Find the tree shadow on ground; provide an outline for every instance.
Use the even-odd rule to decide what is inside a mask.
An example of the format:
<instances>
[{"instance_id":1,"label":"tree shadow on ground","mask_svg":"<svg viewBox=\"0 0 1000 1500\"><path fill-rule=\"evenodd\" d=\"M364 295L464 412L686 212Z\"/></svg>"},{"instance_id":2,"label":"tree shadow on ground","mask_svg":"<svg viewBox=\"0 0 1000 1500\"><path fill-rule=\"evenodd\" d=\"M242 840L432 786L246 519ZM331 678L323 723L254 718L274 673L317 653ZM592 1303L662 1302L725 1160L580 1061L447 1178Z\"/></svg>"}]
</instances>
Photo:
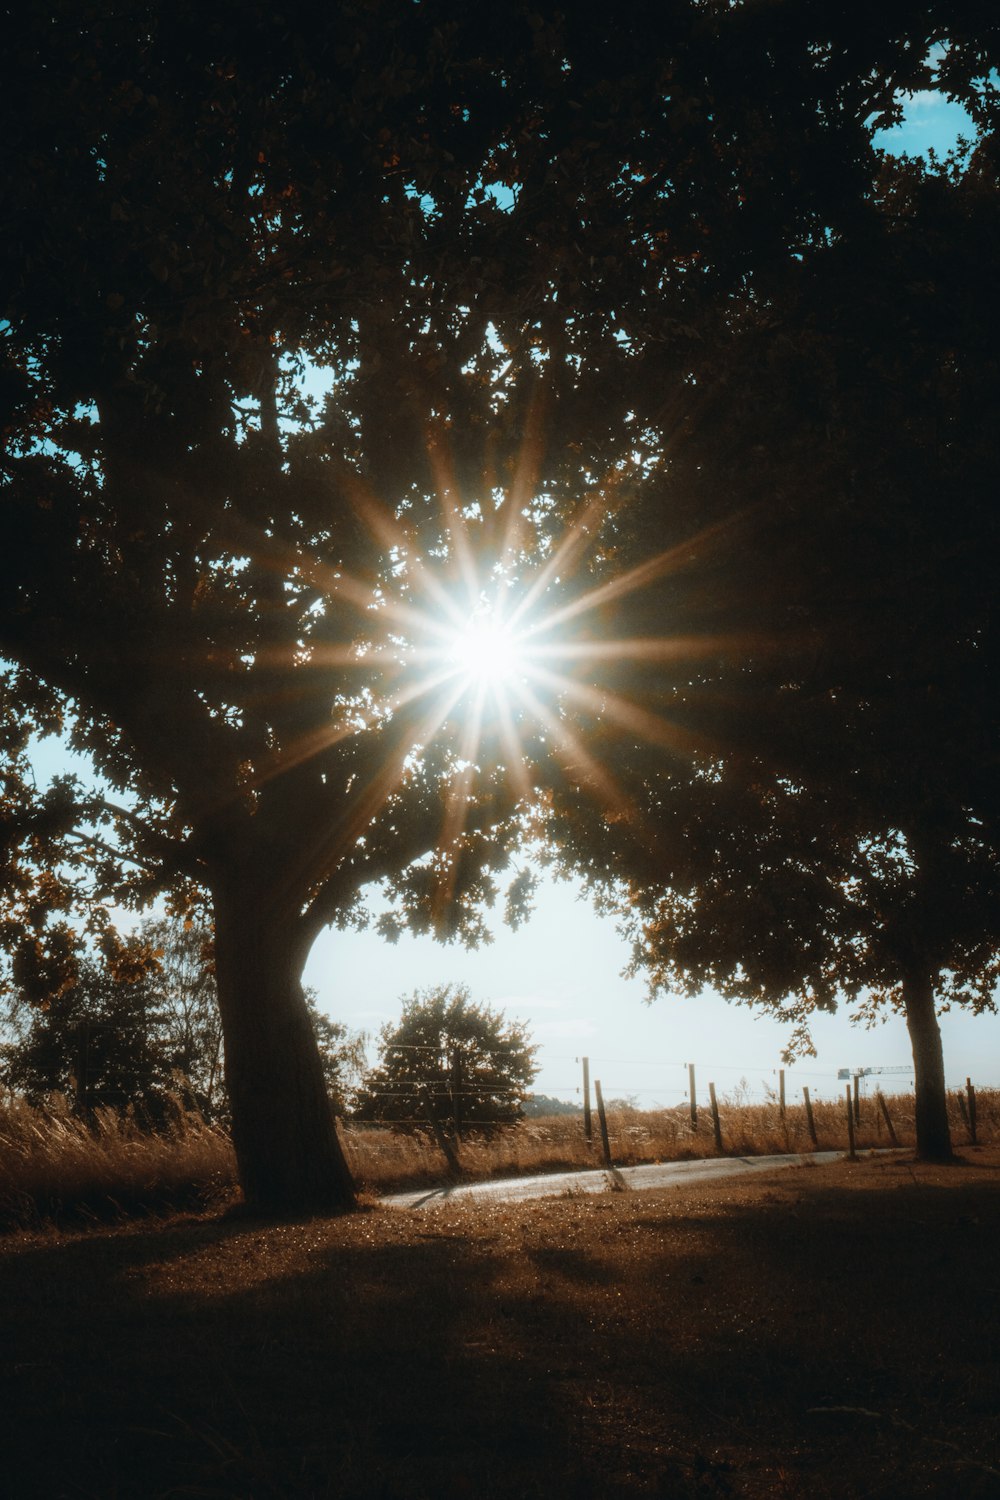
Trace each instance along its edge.
<instances>
[{"instance_id":1,"label":"tree shadow on ground","mask_svg":"<svg viewBox=\"0 0 1000 1500\"><path fill-rule=\"evenodd\" d=\"M236 1220L37 1244L0 1256L0 1296L7 1311L1 1399L9 1421L4 1474L17 1500L160 1500L182 1494L244 1500L338 1496L366 1500L516 1496L607 1497L831 1496L988 1498L1000 1495L989 1420L998 1400L998 1300L990 1270L1000 1219L1000 1186L986 1176L955 1191L884 1176L881 1192L823 1187L801 1172L741 1199L716 1185L694 1194L621 1194L481 1211L449 1208L417 1216L380 1210L346 1219L270 1227Z\"/></svg>"},{"instance_id":2,"label":"tree shadow on ground","mask_svg":"<svg viewBox=\"0 0 1000 1500\"><path fill-rule=\"evenodd\" d=\"M171 1495L420 1497L549 1492L553 1470L567 1475L569 1495L597 1495L584 1475L573 1476L572 1434L548 1401L541 1373L491 1340L487 1290L498 1268L490 1254L472 1253L464 1236L327 1248L328 1225L278 1231L235 1225L75 1241L0 1261L0 1298L18 1310L9 1321L3 1404L19 1418L7 1445L3 1467L16 1496L154 1497ZM292 1271L262 1274L267 1241L282 1236L297 1241ZM312 1234L314 1250L300 1243Z\"/></svg>"}]
</instances>

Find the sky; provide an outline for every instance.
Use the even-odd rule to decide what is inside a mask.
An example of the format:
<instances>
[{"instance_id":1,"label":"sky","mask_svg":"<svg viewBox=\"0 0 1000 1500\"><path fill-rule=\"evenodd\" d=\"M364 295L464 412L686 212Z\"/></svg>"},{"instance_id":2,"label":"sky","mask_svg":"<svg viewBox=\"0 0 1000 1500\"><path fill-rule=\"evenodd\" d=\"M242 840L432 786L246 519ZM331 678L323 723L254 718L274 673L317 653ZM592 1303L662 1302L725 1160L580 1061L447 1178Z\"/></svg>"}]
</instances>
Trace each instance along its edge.
<instances>
[{"instance_id":1,"label":"sky","mask_svg":"<svg viewBox=\"0 0 1000 1500\"><path fill-rule=\"evenodd\" d=\"M321 1008L352 1028L374 1033L399 1017L402 997L442 984L467 984L472 998L524 1023L537 1046L535 1091L573 1101L581 1084L581 1057L589 1057L591 1078L600 1079L605 1098L633 1097L640 1108L673 1107L687 1098L687 1063L695 1064L698 1098L705 1101L710 1080L722 1097L745 1088L757 1100L778 1086L778 1071L790 1028L709 992L698 997L666 996L647 1003L644 979L622 977L630 952L611 920L599 916L571 885L546 879L539 888L533 918L515 933L496 922L494 943L471 952L424 937L404 936L394 946L369 933L327 931L315 944L304 977L317 992ZM785 1070L788 1099L807 1085L813 1098L831 1098L845 1087L835 1076L840 1068L906 1068L877 1078L885 1092L911 1088L910 1047L903 1017L895 1015L873 1030L859 1029L842 1013L816 1016L812 1031L818 1055ZM977 1086L1000 1085L1000 1017L958 1013L941 1018L948 1086L961 1087L969 1076Z\"/></svg>"},{"instance_id":2,"label":"sky","mask_svg":"<svg viewBox=\"0 0 1000 1500\"><path fill-rule=\"evenodd\" d=\"M537 1048L536 1091L569 1100L579 1099L582 1057L589 1057L591 1078L600 1079L606 1098L631 1097L641 1107L671 1107L687 1099L687 1064L695 1064L699 1102L705 1102L710 1081L723 1098L742 1091L757 1100L776 1087L789 1028L710 993L695 997L663 996L648 1004L644 979L623 977L630 951L610 919L600 917L572 886L544 878L536 892L534 916L516 932L495 921L493 943L473 952L408 935L391 945L372 932L326 932L317 940L306 967L305 980L316 992L319 1005L334 1018L375 1038L380 1028L398 1018L403 997L442 984L466 984L474 1001L491 1005L525 1024ZM838 1069L873 1068L901 1069L877 1077L885 1091L911 1088L910 1047L903 1018L895 1014L871 1031L857 1028L844 1011L816 1016L812 1031L818 1054L786 1070L786 1093L790 1100L806 1085L815 1099L843 1091ZM948 1086L961 1087L969 1076L977 1086L1000 1086L1000 1017L957 1013L941 1018ZM942 155L961 132L972 133L963 110L926 91L909 100L903 125L879 135L877 144L895 152L918 153L932 146ZM35 765L40 779L67 768L67 759L57 741L42 746Z\"/></svg>"}]
</instances>

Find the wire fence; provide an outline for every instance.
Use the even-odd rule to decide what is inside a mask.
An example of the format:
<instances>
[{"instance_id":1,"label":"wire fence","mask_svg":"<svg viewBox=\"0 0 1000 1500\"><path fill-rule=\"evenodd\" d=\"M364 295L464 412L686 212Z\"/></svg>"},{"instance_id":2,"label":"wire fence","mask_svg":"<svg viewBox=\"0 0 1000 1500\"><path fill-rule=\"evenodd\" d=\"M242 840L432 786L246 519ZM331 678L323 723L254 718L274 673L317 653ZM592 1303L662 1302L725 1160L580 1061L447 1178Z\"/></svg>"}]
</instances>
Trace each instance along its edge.
<instances>
[{"instance_id":1,"label":"wire fence","mask_svg":"<svg viewBox=\"0 0 1000 1500\"><path fill-rule=\"evenodd\" d=\"M781 1111L843 1102L845 1089L853 1095L856 1114L864 1100L914 1094L913 1063L833 1069L799 1066L673 1061L647 1057L550 1053L540 1047L536 1052L540 1075L529 1094L489 1067L478 1067L460 1047L394 1043L395 1054L411 1054L406 1078L367 1082L368 1103L359 1118L398 1126L422 1128L443 1123L457 1130L460 1123L471 1129L509 1124L523 1113L534 1117L570 1110L589 1121L592 1106L599 1100L608 1110L674 1114L695 1120L699 1112L774 1104ZM947 1090L962 1099L969 1088L987 1090L996 1087L990 1077L949 1078Z\"/></svg>"},{"instance_id":2,"label":"wire fence","mask_svg":"<svg viewBox=\"0 0 1000 1500\"><path fill-rule=\"evenodd\" d=\"M718 1062L703 1058L679 1061L663 1059L591 1054L588 1059L590 1077L600 1079L605 1099L628 1102L645 1109L679 1108L690 1102L691 1068L695 1071L696 1087L707 1103L709 1081L715 1082L721 1097L735 1097L740 1102L766 1102L781 1094L783 1086L789 1098L806 1086L815 1099L833 1099L842 1096L844 1084L858 1075L862 1092L879 1087L885 1093L912 1092L914 1084L913 1064L887 1067L827 1068L775 1064ZM583 1101L583 1055L539 1053L540 1075L535 1087L546 1094L571 1101ZM948 1088L964 1088L965 1077L949 1080ZM978 1087L993 1087L992 1079L974 1078Z\"/></svg>"},{"instance_id":3,"label":"wire fence","mask_svg":"<svg viewBox=\"0 0 1000 1500\"><path fill-rule=\"evenodd\" d=\"M808 1087L814 1098L838 1098L844 1085L858 1075L862 1092L875 1087L886 1093L912 1092L915 1083L912 1064L831 1069L797 1065L719 1062L702 1059L682 1061L614 1055L589 1055L589 1076L601 1080L605 1098L649 1109L673 1108L690 1100L691 1067L699 1080L714 1080L722 1095L736 1095L741 1102L765 1102L782 1091L782 1079L788 1092ZM551 1052L539 1045L535 1052L538 1072L534 1086L535 1091L567 1103L582 1102L584 1056ZM452 1061L437 1044L392 1044L392 1052L437 1056L442 1072L451 1070ZM996 1087L994 1079L983 1076L971 1079L977 1087ZM371 1091L386 1095L410 1091L388 1085ZM948 1088L959 1089L966 1085L966 1077L949 1079ZM477 1088L466 1092L478 1095L486 1079L480 1073ZM451 1091L459 1095L467 1090L456 1083Z\"/></svg>"}]
</instances>

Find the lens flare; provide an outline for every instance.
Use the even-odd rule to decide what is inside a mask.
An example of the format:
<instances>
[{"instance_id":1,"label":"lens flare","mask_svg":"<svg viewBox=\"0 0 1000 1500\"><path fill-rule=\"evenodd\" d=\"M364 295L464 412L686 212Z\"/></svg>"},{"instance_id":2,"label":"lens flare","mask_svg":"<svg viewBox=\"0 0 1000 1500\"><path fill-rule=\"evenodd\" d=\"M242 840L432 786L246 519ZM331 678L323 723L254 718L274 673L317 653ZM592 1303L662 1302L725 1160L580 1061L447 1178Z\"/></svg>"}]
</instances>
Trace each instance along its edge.
<instances>
[{"instance_id":1,"label":"lens flare","mask_svg":"<svg viewBox=\"0 0 1000 1500\"><path fill-rule=\"evenodd\" d=\"M344 477L345 490L360 520L387 558L378 582L295 554L294 567L342 619L355 612L360 626L305 645L300 666L320 672L359 673L358 686L335 701L329 724L285 743L255 770L260 779L280 774L309 759L328 757L331 777L341 774L337 747L370 736L368 759L355 755L343 809L334 826L320 825L301 859L317 882L376 839L372 831L382 815L389 817L426 756L443 802L438 833L427 853L435 873L434 921L445 912L459 883L466 840L488 836L483 820L504 780L527 817L542 806L553 773L601 805L609 822L636 821L637 835L647 840L631 797L614 773L607 747L616 740L684 759L712 748L712 742L654 707L662 683L689 679L697 661L740 656L753 644L742 636L607 634L613 606L689 567L697 556L727 542L728 523L719 523L624 570L589 565L605 520L622 502L616 470L595 482L563 529L531 552L528 501L538 482L532 442L528 441L510 492L493 506L461 502L445 443L428 449L438 489L441 532L430 545L405 514L380 500L360 475ZM646 665L654 694L632 697L617 669Z\"/></svg>"},{"instance_id":2,"label":"lens flare","mask_svg":"<svg viewBox=\"0 0 1000 1500\"><path fill-rule=\"evenodd\" d=\"M466 626L456 630L446 654L456 669L471 687L481 687L497 691L512 688L523 674L525 664L521 652L521 643L516 633L491 616L472 618Z\"/></svg>"}]
</instances>

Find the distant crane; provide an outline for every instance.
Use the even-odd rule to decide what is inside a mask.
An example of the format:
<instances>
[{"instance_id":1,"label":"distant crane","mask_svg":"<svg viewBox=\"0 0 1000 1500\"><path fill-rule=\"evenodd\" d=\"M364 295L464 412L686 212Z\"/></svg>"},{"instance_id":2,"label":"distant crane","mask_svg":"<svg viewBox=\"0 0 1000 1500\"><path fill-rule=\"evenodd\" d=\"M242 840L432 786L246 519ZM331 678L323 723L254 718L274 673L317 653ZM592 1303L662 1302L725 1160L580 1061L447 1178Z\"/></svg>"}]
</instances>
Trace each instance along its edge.
<instances>
[{"instance_id":1,"label":"distant crane","mask_svg":"<svg viewBox=\"0 0 1000 1500\"><path fill-rule=\"evenodd\" d=\"M837 1077L839 1081L849 1081L855 1078L864 1078L876 1075L901 1075L912 1074L913 1070L912 1065L903 1065L901 1066L875 1066L855 1069L843 1068L838 1070Z\"/></svg>"},{"instance_id":2,"label":"distant crane","mask_svg":"<svg viewBox=\"0 0 1000 1500\"><path fill-rule=\"evenodd\" d=\"M913 1070L909 1065L901 1066L876 1066L852 1069L843 1068L838 1070L837 1080L853 1082L853 1113L855 1122L860 1123L860 1091L859 1086L860 1080L873 1076L892 1075L903 1075L912 1074Z\"/></svg>"}]
</instances>

